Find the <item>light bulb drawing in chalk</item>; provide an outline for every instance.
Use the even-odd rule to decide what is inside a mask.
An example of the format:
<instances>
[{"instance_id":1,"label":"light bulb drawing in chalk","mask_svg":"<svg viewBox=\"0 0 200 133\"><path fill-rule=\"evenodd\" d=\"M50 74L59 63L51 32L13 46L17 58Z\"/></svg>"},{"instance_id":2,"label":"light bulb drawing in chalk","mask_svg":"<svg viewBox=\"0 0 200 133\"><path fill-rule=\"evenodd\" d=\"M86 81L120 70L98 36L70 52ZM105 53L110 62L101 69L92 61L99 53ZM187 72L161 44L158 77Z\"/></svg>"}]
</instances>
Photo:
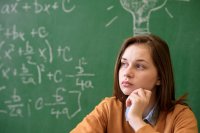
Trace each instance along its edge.
<instances>
[{"instance_id":1,"label":"light bulb drawing in chalk","mask_svg":"<svg viewBox=\"0 0 200 133\"><path fill-rule=\"evenodd\" d=\"M133 17L133 35L143 34L145 33L149 33L149 23L150 15L152 11L155 11L161 8L166 4L167 0L120 0L120 2L123 8L127 11L131 13Z\"/></svg>"}]
</instances>

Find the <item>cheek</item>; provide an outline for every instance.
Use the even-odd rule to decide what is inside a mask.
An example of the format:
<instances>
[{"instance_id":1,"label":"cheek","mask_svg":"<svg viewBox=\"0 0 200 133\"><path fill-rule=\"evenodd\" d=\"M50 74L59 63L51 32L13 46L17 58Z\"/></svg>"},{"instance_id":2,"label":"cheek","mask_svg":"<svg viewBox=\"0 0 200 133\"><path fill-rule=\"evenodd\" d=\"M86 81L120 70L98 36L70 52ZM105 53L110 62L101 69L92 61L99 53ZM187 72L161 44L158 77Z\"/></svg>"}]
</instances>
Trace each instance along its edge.
<instances>
[{"instance_id":1,"label":"cheek","mask_svg":"<svg viewBox=\"0 0 200 133\"><path fill-rule=\"evenodd\" d=\"M123 88L121 84L122 80L123 82L123 76L124 78L123 73L122 71L119 71L118 78L119 85L120 89Z\"/></svg>"},{"instance_id":2,"label":"cheek","mask_svg":"<svg viewBox=\"0 0 200 133\"><path fill-rule=\"evenodd\" d=\"M152 90L155 86L157 82L157 76L149 76L148 78L144 78L141 82L142 85L143 83L144 88L148 90Z\"/></svg>"},{"instance_id":3,"label":"cheek","mask_svg":"<svg viewBox=\"0 0 200 133\"><path fill-rule=\"evenodd\" d=\"M122 71L119 70L118 79L119 77L119 82L122 81L123 76Z\"/></svg>"}]
</instances>

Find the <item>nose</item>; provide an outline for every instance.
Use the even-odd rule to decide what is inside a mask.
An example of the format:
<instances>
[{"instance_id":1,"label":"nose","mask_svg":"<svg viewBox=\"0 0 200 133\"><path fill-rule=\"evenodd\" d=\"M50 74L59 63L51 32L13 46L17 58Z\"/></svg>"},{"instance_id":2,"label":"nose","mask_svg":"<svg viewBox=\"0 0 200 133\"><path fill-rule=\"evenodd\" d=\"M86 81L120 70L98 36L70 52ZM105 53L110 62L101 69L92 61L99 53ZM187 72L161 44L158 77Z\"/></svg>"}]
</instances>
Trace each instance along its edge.
<instances>
[{"instance_id":1,"label":"nose","mask_svg":"<svg viewBox=\"0 0 200 133\"><path fill-rule=\"evenodd\" d=\"M135 77L134 76L134 71L133 70L130 66L126 68L124 72L124 77L129 78Z\"/></svg>"}]
</instances>

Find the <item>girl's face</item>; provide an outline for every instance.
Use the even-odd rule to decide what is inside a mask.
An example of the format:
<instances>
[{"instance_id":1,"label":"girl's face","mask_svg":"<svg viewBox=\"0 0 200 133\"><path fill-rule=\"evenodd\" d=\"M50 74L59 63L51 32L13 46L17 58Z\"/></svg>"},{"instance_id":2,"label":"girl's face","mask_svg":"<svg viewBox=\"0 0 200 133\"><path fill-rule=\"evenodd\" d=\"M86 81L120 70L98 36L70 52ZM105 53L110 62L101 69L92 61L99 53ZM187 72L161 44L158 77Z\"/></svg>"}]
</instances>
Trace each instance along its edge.
<instances>
[{"instance_id":1,"label":"girl's face","mask_svg":"<svg viewBox=\"0 0 200 133\"><path fill-rule=\"evenodd\" d=\"M119 71L119 83L121 91L126 95L130 95L132 91L137 89L140 88L146 89L152 91L155 87L155 85L160 85L160 81L157 72L157 70L154 64L151 55L150 50L147 45L141 44L134 44L136 45L131 45L128 47L127 47L122 56L121 61L121 65Z\"/></svg>"}]
</instances>

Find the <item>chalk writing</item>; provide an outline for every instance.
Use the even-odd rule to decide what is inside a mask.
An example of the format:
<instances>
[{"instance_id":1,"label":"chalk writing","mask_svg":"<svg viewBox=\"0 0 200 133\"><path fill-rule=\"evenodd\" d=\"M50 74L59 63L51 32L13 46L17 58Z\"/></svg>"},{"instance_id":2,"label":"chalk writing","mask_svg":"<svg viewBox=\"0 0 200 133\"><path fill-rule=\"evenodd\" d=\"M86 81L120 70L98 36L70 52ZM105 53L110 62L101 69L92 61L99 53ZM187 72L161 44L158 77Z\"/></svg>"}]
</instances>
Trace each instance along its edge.
<instances>
[{"instance_id":1,"label":"chalk writing","mask_svg":"<svg viewBox=\"0 0 200 133\"><path fill-rule=\"evenodd\" d=\"M71 119L77 115L82 109L80 101L81 101L82 92L86 91L88 89L93 89L94 85L92 79L95 75L93 72L88 71L87 66L90 64L84 56L75 58L70 46L65 44L55 44L48 39L50 34L47 28L43 25L31 28L25 31L19 28L17 24L6 26L0 23L0 33L3 39L0 42L0 70L1 78L0 95L6 95L3 101L1 99L0 115L6 115L9 117L18 117L22 118L27 117L32 117L35 112L42 112L42 110L48 110L48 114L58 119L65 116L67 119ZM22 8L27 12L33 8L32 6L36 8L34 13L45 12L50 15L50 9L53 5L46 4L42 5L39 1L35 0L33 5L26 3ZM19 13L18 7L23 4L18 4L22 1L17 1L14 3L1 6L1 13L11 14L12 13ZM42 90L46 89L51 90L49 95L45 95L41 93L36 93L37 95L33 97L28 92L26 97L22 90L27 90L31 91L32 88L36 88L34 91ZM51 65L56 65L55 61L63 64L66 68L59 66L52 68ZM15 80L19 86L16 87L6 84ZM65 7L65 12L67 12L67 8L66 4L71 4L70 0L66 1L62 0ZM70 100L73 104L73 110L69 102L69 96L74 98ZM39 44L34 44L34 41L29 40L39 40ZM74 10L76 6L72 6L68 11ZM54 4L54 8L59 7L58 3ZM31 85L31 89L26 87ZM47 84L55 84L52 86Z\"/></svg>"},{"instance_id":2,"label":"chalk writing","mask_svg":"<svg viewBox=\"0 0 200 133\"><path fill-rule=\"evenodd\" d=\"M52 94L54 101L52 102L44 101L46 100L42 97L39 97L34 101L30 99L24 100L21 97L17 91L16 87L15 89L14 87L13 92L10 96L9 99L5 100L4 103L6 106L6 108L4 109L0 109L0 113L2 114L6 114L11 117L20 117L31 116L33 110L31 110L32 106L34 109L34 110L39 111L45 108L49 108L49 115L53 115L54 116L58 119L61 115L63 115L69 119L71 119L78 114L81 110L81 106L80 102L81 98L81 91L67 91L64 87L60 87L58 88L57 88L54 94ZM64 95L67 93L71 95L77 96L77 108L74 112L70 114L69 110L70 110L67 106L66 102Z\"/></svg>"},{"instance_id":3,"label":"chalk writing","mask_svg":"<svg viewBox=\"0 0 200 133\"><path fill-rule=\"evenodd\" d=\"M17 91L15 87L13 90L13 94L11 95L9 100L3 102L6 104L6 105L8 109L9 116L14 117L18 117L16 116L23 117L23 114L22 109L24 106L23 102L22 104L22 100L20 96L20 95L17 94Z\"/></svg>"},{"instance_id":4,"label":"chalk writing","mask_svg":"<svg viewBox=\"0 0 200 133\"><path fill-rule=\"evenodd\" d=\"M62 0L58 2L56 1L52 1L49 3L42 1L38 0L34 0L29 2L24 2L24 4L22 0L16 0L11 3L7 3L0 5L0 13L4 15L13 14L17 14L21 12L19 11L24 11L26 13L33 12L31 13L37 14L46 13L44 14L51 15L53 12L61 10L62 11L65 13L69 13L75 10L76 9L76 5L74 4L73 0Z\"/></svg>"},{"instance_id":5,"label":"chalk writing","mask_svg":"<svg viewBox=\"0 0 200 133\"><path fill-rule=\"evenodd\" d=\"M161 8L166 4L167 0L151 0L147 1L133 0L120 0L121 4L125 10L131 13L133 17L133 27L134 35L147 33L151 32L149 30L149 23L150 15L152 11L155 11Z\"/></svg>"},{"instance_id":6,"label":"chalk writing","mask_svg":"<svg viewBox=\"0 0 200 133\"><path fill-rule=\"evenodd\" d=\"M149 22L150 16L152 12L162 8L165 6L168 0L149 0L145 1L135 0L120 0L120 2L122 6L126 11L130 12L133 18L133 35L148 33L150 33L149 26L150 25ZM164 8L166 12L169 16L170 18L174 18L174 17L170 12L166 6L165 8ZM186 2L190 2L190 0L178 0L176 1ZM108 27L113 20L111 20L107 25L106 23L106 27ZM109 7L108 9L110 9Z\"/></svg>"},{"instance_id":7,"label":"chalk writing","mask_svg":"<svg viewBox=\"0 0 200 133\"><path fill-rule=\"evenodd\" d=\"M105 27L109 27L118 17L119 16L114 16L105 26ZM107 9L107 11L109 11L113 9L114 8L113 4L111 7L110 5Z\"/></svg>"}]
</instances>

